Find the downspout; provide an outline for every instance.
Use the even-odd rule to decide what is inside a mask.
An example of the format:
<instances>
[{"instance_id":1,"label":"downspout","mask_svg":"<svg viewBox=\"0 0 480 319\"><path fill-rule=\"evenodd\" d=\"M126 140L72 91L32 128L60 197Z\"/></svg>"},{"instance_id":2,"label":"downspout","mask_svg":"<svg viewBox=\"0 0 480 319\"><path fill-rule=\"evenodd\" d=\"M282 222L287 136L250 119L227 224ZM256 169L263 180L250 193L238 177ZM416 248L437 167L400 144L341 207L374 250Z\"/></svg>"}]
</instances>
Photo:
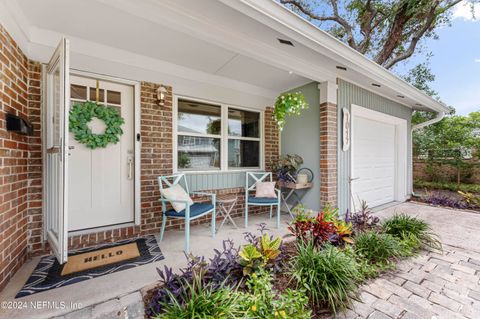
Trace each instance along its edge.
<instances>
[{"instance_id":1,"label":"downspout","mask_svg":"<svg viewBox=\"0 0 480 319\"><path fill-rule=\"evenodd\" d=\"M413 135L413 131L421 129L436 123L442 120L445 116L445 112L441 111L442 112L438 112L436 117L430 120L412 126L411 131L411 140ZM411 164L412 169L411 172L412 176L411 183L411 192L413 197L420 197L420 195L419 195L414 192L413 185L413 161ZM413 160L413 155L412 157L412 162Z\"/></svg>"}]
</instances>

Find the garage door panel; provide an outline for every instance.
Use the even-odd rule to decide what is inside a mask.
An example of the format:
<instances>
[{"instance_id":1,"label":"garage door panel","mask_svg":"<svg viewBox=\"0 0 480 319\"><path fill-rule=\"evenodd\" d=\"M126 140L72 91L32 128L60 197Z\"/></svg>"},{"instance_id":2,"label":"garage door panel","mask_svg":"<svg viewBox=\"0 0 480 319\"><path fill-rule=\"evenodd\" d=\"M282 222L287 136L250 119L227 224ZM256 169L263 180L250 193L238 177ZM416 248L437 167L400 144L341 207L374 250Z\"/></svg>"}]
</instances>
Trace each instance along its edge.
<instances>
[{"instance_id":1,"label":"garage door panel","mask_svg":"<svg viewBox=\"0 0 480 319\"><path fill-rule=\"evenodd\" d=\"M352 182L352 194L357 208L360 200L365 200L372 207L378 206L394 200L395 166L395 125L381 122L361 117L355 117L353 122L352 159L352 178L359 178Z\"/></svg>"}]
</instances>

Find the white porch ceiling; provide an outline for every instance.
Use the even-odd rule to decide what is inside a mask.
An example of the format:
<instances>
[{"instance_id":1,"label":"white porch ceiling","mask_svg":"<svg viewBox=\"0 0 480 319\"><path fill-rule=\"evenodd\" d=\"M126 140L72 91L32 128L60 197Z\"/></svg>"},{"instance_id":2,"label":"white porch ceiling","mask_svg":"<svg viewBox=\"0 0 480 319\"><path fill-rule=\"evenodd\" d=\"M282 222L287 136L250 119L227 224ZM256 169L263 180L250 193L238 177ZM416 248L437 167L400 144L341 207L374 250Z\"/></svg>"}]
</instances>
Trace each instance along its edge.
<instances>
[{"instance_id":1,"label":"white porch ceiling","mask_svg":"<svg viewBox=\"0 0 480 319\"><path fill-rule=\"evenodd\" d=\"M313 81L333 81L337 78L342 78L411 108L442 109L440 105L384 70L368 61L357 53L305 22L271 0L35 0L0 0L0 5L4 4L26 40L30 56L44 62L48 58L47 48L53 48L62 35L71 38L72 64L76 64L75 53L83 56L83 66L95 58L108 65L103 72L110 72L122 64L124 70L135 66L136 71L124 71L131 74L133 79L141 79L141 70L156 80L164 81L160 74L165 74L190 81L183 86L201 91L202 82L230 90L224 97L233 92L244 92L264 99L256 107L265 101L272 102L279 93ZM280 44L278 39L290 40L295 46ZM347 71L339 70L337 66L347 67ZM382 87L374 87L371 83L379 83ZM122 75L115 71L117 77Z\"/></svg>"},{"instance_id":2,"label":"white porch ceiling","mask_svg":"<svg viewBox=\"0 0 480 319\"><path fill-rule=\"evenodd\" d=\"M141 5L152 5L157 7L157 11L163 11L159 17L140 16L130 11L116 8L123 1L67 0L19 0L18 5L30 25L36 29L52 31L57 33L82 39L149 57L199 71L239 81L272 91L273 94L310 82L311 80L271 65L246 56L212 42L208 42L183 31L178 31L175 25L165 21L166 12L162 9L166 2L158 2L164 5L158 5L151 1L138 1L139 8L145 10ZM211 4L225 6L220 3L201 1L189 1L189 5L201 3L207 6ZM175 21L179 24L189 24L189 22L180 18ZM129 5L137 1L130 1ZM76 47L73 42L72 48Z\"/></svg>"}]
</instances>

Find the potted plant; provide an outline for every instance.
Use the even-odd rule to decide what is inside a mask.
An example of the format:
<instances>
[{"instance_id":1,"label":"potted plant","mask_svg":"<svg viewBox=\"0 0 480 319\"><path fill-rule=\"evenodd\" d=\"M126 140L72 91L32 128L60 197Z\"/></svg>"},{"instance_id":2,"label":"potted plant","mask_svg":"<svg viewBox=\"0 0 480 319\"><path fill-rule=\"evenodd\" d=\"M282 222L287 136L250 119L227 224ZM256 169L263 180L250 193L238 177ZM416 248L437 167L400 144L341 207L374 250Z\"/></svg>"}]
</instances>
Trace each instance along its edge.
<instances>
[{"instance_id":1,"label":"potted plant","mask_svg":"<svg viewBox=\"0 0 480 319\"><path fill-rule=\"evenodd\" d=\"M287 114L288 115L300 115L300 111L303 109L308 108L308 104L305 100L304 95L300 92L293 93L286 93L279 96L276 101L274 109L274 119L281 132L285 124Z\"/></svg>"},{"instance_id":2,"label":"potted plant","mask_svg":"<svg viewBox=\"0 0 480 319\"><path fill-rule=\"evenodd\" d=\"M280 157L277 161L272 163L272 170L276 175L278 180L285 183L292 182L296 183L296 175L299 167L303 162L303 158L296 154L289 154Z\"/></svg>"}]
</instances>

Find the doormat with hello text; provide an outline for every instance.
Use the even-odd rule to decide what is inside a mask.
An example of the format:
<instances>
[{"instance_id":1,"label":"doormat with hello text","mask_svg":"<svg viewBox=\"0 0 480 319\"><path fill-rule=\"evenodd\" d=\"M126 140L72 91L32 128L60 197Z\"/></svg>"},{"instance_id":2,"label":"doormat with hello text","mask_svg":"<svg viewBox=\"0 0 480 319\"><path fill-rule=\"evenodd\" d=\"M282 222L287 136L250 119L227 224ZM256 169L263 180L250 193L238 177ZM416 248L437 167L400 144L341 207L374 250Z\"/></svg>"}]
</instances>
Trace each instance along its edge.
<instances>
[{"instance_id":1,"label":"doormat with hello text","mask_svg":"<svg viewBox=\"0 0 480 319\"><path fill-rule=\"evenodd\" d=\"M40 292L69 285L90 279L165 259L160 249L154 236L151 235L139 238L124 240L99 246L81 249L69 254L67 263L60 265L55 256L47 256L42 258L22 289L18 292L15 298L26 296Z\"/></svg>"}]
</instances>

